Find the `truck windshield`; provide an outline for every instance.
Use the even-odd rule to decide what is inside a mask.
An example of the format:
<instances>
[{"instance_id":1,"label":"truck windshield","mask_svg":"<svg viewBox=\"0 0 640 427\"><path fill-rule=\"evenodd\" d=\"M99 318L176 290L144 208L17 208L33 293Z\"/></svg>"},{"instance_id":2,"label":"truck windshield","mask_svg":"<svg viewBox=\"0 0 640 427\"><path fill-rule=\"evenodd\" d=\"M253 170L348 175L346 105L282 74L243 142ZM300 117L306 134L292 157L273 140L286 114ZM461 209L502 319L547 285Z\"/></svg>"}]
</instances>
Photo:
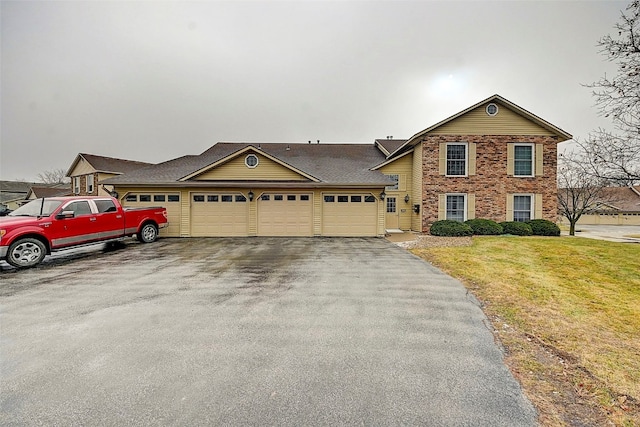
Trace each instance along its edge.
<instances>
[{"instance_id":1,"label":"truck windshield","mask_svg":"<svg viewBox=\"0 0 640 427\"><path fill-rule=\"evenodd\" d=\"M36 217L40 215L44 216L48 216L60 206L62 202L57 200L44 199L44 205L42 199L34 199L28 203L18 208L9 214L8 216L32 216Z\"/></svg>"}]
</instances>

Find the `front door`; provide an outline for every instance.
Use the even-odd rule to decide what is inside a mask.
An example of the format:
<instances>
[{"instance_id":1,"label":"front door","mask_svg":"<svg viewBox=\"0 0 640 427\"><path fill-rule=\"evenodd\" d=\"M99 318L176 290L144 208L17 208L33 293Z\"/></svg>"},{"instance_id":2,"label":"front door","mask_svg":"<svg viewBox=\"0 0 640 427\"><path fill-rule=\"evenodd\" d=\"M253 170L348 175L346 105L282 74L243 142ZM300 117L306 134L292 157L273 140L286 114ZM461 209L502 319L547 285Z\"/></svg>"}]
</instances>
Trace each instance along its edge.
<instances>
[{"instance_id":1,"label":"front door","mask_svg":"<svg viewBox=\"0 0 640 427\"><path fill-rule=\"evenodd\" d=\"M397 207L397 197L386 197L386 205L385 228L388 229L399 229L399 217Z\"/></svg>"}]
</instances>

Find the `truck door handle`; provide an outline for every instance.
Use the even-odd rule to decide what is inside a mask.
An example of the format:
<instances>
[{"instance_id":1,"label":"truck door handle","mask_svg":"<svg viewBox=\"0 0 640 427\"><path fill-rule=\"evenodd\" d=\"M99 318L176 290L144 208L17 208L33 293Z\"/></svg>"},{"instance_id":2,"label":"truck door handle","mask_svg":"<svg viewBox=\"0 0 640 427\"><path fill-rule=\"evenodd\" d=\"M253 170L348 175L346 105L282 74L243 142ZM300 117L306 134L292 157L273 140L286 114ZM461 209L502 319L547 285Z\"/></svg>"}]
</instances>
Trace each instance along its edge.
<instances>
[{"instance_id":1,"label":"truck door handle","mask_svg":"<svg viewBox=\"0 0 640 427\"><path fill-rule=\"evenodd\" d=\"M92 221L96 221L96 218L95 217L91 217L90 220L90 221L94 222Z\"/></svg>"}]
</instances>

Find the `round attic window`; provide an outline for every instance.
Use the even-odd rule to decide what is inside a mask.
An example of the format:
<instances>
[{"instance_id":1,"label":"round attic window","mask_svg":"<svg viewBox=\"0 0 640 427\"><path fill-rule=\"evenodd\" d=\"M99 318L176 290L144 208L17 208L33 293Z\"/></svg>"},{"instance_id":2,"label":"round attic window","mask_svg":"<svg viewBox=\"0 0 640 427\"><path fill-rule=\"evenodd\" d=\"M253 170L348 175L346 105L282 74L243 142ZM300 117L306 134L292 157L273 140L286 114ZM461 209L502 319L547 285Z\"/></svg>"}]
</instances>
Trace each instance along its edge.
<instances>
[{"instance_id":1,"label":"round attic window","mask_svg":"<svg viewBox=\"0 0 640 427\"><path fill-rule=\"evenodd\" d=\"M257 156L253 154L250 154L246 156L245 161L246 166L250 168L255 168L258 164L259 163L258 158Z\"/></svg>"},{"instance_id":2,"label":"round attic window","mask_svg":"<svg viewBox=\"0 0 640 427\"><path fill-rule=\"evenodd\" d=\"M486 112L489 116L493 116L497 115L498 111L498 107L496 104L492 103L491 103L486 106Z\"/></svg>"}]
</instances>

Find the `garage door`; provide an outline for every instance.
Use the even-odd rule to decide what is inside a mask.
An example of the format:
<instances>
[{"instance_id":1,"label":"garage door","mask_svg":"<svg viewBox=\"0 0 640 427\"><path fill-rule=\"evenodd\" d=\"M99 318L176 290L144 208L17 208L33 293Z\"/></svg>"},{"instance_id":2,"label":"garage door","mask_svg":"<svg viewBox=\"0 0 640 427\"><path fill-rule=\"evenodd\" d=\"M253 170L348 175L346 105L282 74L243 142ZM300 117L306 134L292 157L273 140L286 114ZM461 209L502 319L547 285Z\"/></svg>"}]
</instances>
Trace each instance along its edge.
<instances>
[{"instance_id":1,"label":"garage door","mask_svg":"<svg viewBox=\"0 0 640 427\"><path fill-rule=\"evenodd\" d=\"M211 237L244 236L248 236L248 203L245 196L238 193L234 194L214 193L197 193L191 195L191 236L198 237Z\"/></svg>"},{"instance_id":2,"label":"garage door","mask_svg":"<svg viewBox=\"0 0 640 427\"><path fill-rule=\"evenodd\" d=\"M266 193L261 195L258 199L257 213L258 217L258 236L313 236L313 217L312 194Z\"/></svg>"},{"instance_id":3,"label":"garage door","mask_svg":"<svg viewBox=\"0 0 640 427\"><path fill-rule=\"evenodd\" d=\"M377 236L377 225L378 211L376 198L370 194L323 194L322 213L322 234L326 236Z\"/></svg>"},{"instance_id":4,"label":"garage door","mask_svg":"<svg viewBox=\"0 0 640 427\"><path fill-rule=\"evenodd\" d=\"M148 207L161 206L166 208L169 226L161 229L159 235L169 237L180 237L181 211L180 194L176 193L128 193L122 201L122 205L128 207Z\"/></svg>"}]
</instances>

